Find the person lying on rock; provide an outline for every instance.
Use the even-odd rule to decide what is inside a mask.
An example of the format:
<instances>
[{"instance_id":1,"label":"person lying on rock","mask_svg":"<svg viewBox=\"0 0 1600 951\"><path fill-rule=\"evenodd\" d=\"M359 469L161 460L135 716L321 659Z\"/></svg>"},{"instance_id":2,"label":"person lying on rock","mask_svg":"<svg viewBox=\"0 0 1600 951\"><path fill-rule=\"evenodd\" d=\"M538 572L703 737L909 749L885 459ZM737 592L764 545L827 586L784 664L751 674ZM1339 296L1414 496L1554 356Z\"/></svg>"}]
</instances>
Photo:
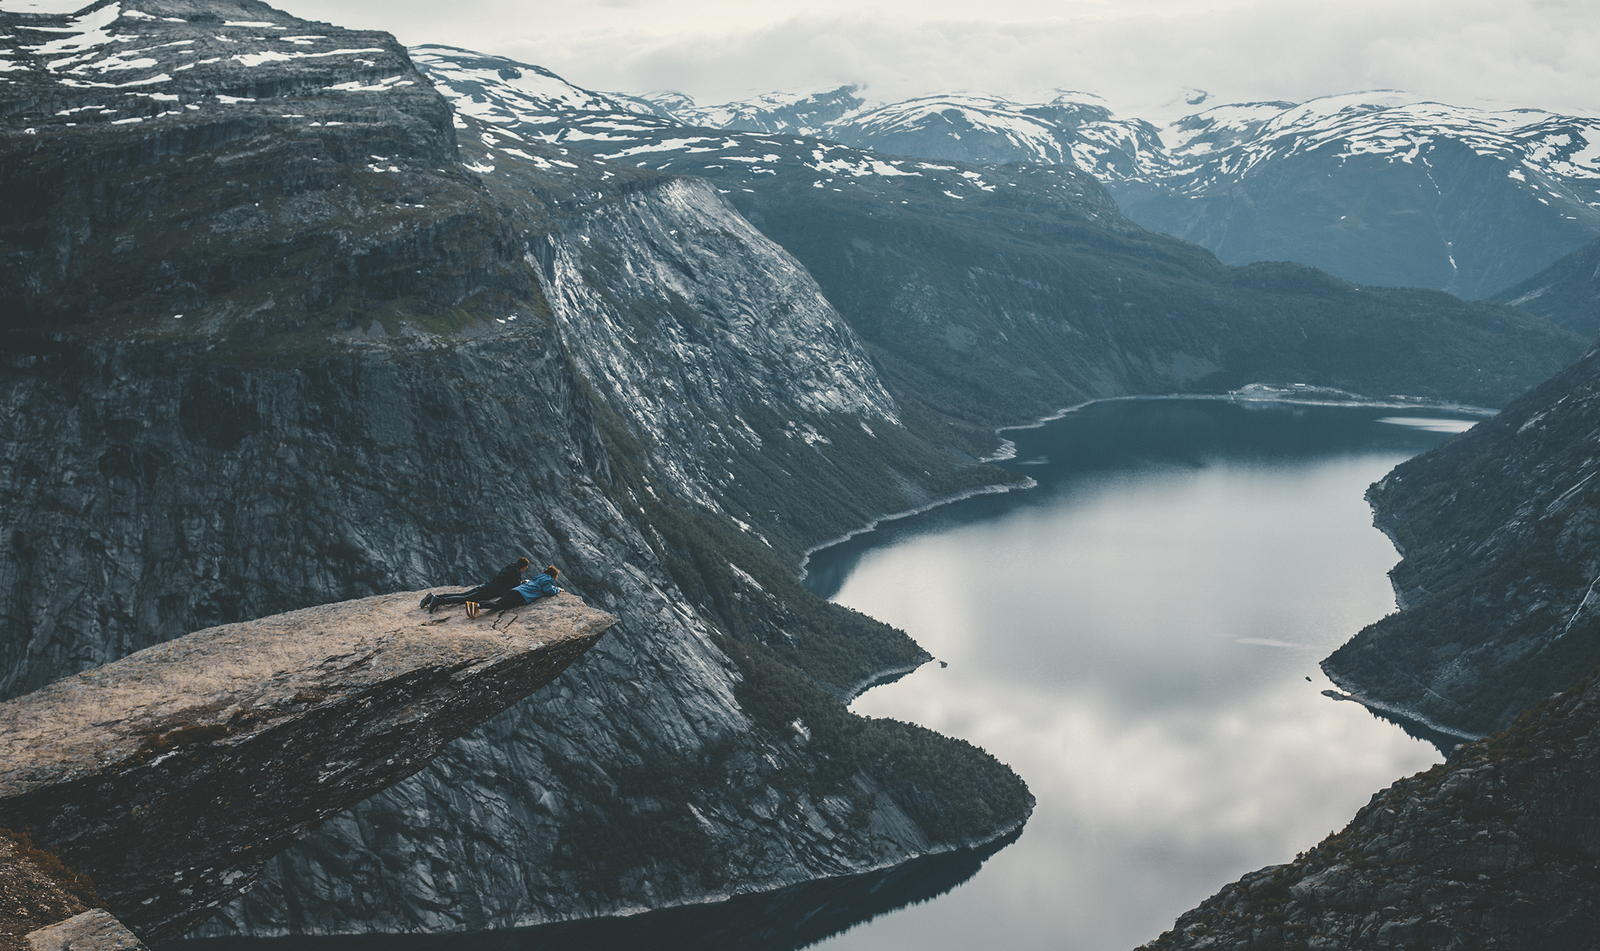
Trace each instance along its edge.
<instances>
[{"instance_id":1,"label":"person lying on rock","mask_svg":"<svg viewBox=\"0 0 1600 951\"><path fill-rule=\"evenodd\" d=\"M495 612L503 611L509 608L521 607L545 596L553 596L564 590L555 584L560 575L560 569L553 564L545 568L543 573L518 585L502 596L490 602L480 603L469 601L465 603L468 617L476 618L484 608Z\"/></svg>"},{"instance_id":2,"label":"person lying on rock","mask_svg":"<svg viewBox=\"0 0 1600 951\"><path fill-rule=\"evenodd\" d=\"M521 557L503 569L490 581L479 585L467 591L454 594L436 595L431 592L421 600L420 607L428 609L431 613L442 606L482 602L502 596L512 589L521 581L523 573L528 569L531 563L527 557Z\"/></svg>"}]
</instances>

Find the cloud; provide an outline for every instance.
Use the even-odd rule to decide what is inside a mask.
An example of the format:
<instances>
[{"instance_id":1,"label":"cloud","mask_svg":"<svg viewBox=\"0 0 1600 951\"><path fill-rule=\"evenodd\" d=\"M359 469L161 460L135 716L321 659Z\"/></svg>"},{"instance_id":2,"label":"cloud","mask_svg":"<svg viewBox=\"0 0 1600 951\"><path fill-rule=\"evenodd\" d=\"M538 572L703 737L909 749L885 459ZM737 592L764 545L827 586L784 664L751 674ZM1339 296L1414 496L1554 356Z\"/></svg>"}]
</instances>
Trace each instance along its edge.
<instances>
[{"instance_id":1,"label":"cloud","mask_svg":"<svg viewBox=\"0 0 1600 951\"><path fill-rule=\"evenodd\" d=\"M1145 5L1133 13L1098 13L1024 21L925 20L869 15L802 15L747 29L691 23L669 31L589 30L552 37L501 38L502 52L548 66L584 86L612 89L675 88L710 103L776 89L809 89L864 81L876 97L890 99L961 89L1029 98L1059 87L1097 92L1115 102L1147 107L1169 100L1187 85L1207 89L1226 100L1306 98L1372 88L1397 88L1465 105L1485 101L1579 112L1594 110L1591 93L1600 77L1600 9L1551 3L1427 2L1397 5L1360 0L1337 5L1259 2L1209 10Z\"/></svg>"},{"instance_id":2,"label":"cloud","mask_svg":"<svg viewBox=\"0 0 1600 951\"><path fill-rule=\"evenodd\" d=\"M968 0L927 0L917 3L834 0L754 5L732 0L597 0L576 4L531 4L523 0L461 0L446 7L420 0L399 0L379 6L367 0L290 0L281 4L296 15L394 32L406 44L437 42L503 55L551 68L576 84L603 90L679 89L707 104L772 90L817 89L864 81L876 97L891 99L963 89L1029 98L1059 87L1097 92L1116 103L1147 110L1173 99L1184 86L1207 89L1223 100L1302 99L1373 88L1397 88L1457 104L1502 103L1592 114L1600 71L1600 5L1566 0L1352 0L1336 4L1303 0L1122 0L993 0L982 7L991 17L974 20Z\"/></svg>"}]
</instances>

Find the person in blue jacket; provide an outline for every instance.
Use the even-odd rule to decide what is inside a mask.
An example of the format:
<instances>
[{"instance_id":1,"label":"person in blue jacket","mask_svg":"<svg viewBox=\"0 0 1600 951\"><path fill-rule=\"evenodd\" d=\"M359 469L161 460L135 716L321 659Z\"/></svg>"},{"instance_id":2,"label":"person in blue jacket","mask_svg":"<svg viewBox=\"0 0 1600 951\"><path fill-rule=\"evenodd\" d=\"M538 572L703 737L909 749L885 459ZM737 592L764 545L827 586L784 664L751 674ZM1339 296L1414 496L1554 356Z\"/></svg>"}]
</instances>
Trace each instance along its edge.
<instances>
[{"instance_id":1,"label":"person in blue jacket","mask_svg":"<svg viewBox=\"0 0 1600 951\"><path fill-rule=\"evenodd\" d=\"M431 613L444 606L470 603L480 603L502 596L511 590L522 580L522 576L532 563L527 557L521 557L504 568L491 580L466 591L453 594L436 595L431 592L422 599L420 607L427 609Z\"/></svg>"},{"instance_id":2,"label":"person in blue jacket","mask_svg":"<svg viewBox=\"0 0 1600 951\"><path fill-rule=\"evenodd\" d=\"M483 608L497 612L511 608L525 606L541 597L558 595L563 589L555 584L560 575L560 569L553 564L545 568L543 573L518 585L502 596L492 601L481 604L471 601L466 602L467 617L477 617Z\"/></svg>"}]
</instances>

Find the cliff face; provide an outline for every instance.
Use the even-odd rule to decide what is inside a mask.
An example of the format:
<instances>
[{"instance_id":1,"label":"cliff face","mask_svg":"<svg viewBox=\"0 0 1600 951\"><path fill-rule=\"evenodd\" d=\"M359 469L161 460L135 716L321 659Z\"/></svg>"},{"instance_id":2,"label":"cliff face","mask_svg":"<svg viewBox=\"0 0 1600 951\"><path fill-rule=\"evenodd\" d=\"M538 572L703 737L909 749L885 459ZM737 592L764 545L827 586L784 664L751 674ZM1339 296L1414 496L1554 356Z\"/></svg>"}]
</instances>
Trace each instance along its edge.
<instances>
[{"instance_id":1,"label":"cliff face","mask_svg":"<svg viewBox=\"0 0 1600 951\"><path fill-rule=\"evenodd\" d=\"M1600 683L1593 678L1519 717L1510 728L1485 741L1466 746L1448 762L1378 792L1346 827L1288 865L1263 869L1240 880L1179 919L1174 928L1145 949L1418 948L1591 949L1600 920L1600 884L1595 871L1600 855L1600 793L1592 779L1600 769Z\"/></svg>"},{"instance_id":2,"label":"cliff face","mask_svg":"<svg viewBox=\"0 0 1600 951\"><path fill-rule=\"evenodd\" d=\"M0 705L0 825L28 833L90 879L107 909L148 941L179 937L252 884L266 861L330 817L422 768L454 739L551 681L594 644L617 619L564 594L499 618L434 617L418 608L414 591L318 607L210 629L167 641Z\"/></svg>"},{"instance_id":3,"label":"cliff face","mask_svg":"<svg viewBox=\"0 0 1600 951\"><path fill-rule=\"evenodd\" d=\"M1405 557L1390 573L1403 610L1368 627L1322 663L1331 679L1360 698L1473 736L1509 725L1520 711L1572 684L1600 662L1600 591L1595 591L1600 535L1594 441L1600 430L1600 351L1590 351L1576 363L1474 429L1399 467L1369 491L1379 526L1389 534Z\"/></svg>"},{"instance_id":4,"label":"cliff face","mask_svg":"<svg viewBox=\"0 0 1600 951\"><path fill-rule=\"evenodd\" d=\"M909 727L852 717L825 691L921 656L905 634L810 598L792 580L800 550L882 511L1000 477L907 428L859 345L790 259L734 216L710 188L458 123L387 36L351 33L229 0L125 0L86 18L3 16L27 69L0 73L12 112L0 136L0 169L30 201L0 205L7 279L0 417L0 688L12 696L195 629L333 601L482 579L518 553L563 565L567 587L622 619L581 668L447 747L429 768L335 818L265 869L257 889L227 909L219 931L267 934L488 928L677 903L858 871L1001 836L1024 820L1031 802L1020 779L982 752ZM123 46L139 54L126 74L109 62ZM46 56L45 45L71 39L75 58ZM124 301L103 291L124 281L139 291ZM80 87L78 69L113 73Z\"/></svg>"}]
</instances>

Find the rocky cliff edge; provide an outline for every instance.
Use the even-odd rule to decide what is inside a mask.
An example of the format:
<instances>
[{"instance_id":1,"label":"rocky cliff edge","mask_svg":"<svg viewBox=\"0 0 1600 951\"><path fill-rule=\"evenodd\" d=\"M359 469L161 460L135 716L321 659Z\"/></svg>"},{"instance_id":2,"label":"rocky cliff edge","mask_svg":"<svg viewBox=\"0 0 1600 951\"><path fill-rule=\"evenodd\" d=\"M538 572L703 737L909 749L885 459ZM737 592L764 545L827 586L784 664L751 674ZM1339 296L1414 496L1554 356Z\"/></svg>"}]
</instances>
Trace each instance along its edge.
<instances>
[{"instance_id":1,"label":"rocky cliff edge","mask_svg":"<svg viewBox=\"0 0 1600 951\"><path fill-rule=\"evenodd\" d=\"M332 816L423 767L449 742L554 679L618 620L565 593L514 612L468 620L459 612L431 615L417 608L419 593L399 593L311 608L200 631L60 681L0 705L0 827L24 831L90 878L106 907L147 942L178 937L250 886L266 861Z\"/></svg>"}]
</instances>

